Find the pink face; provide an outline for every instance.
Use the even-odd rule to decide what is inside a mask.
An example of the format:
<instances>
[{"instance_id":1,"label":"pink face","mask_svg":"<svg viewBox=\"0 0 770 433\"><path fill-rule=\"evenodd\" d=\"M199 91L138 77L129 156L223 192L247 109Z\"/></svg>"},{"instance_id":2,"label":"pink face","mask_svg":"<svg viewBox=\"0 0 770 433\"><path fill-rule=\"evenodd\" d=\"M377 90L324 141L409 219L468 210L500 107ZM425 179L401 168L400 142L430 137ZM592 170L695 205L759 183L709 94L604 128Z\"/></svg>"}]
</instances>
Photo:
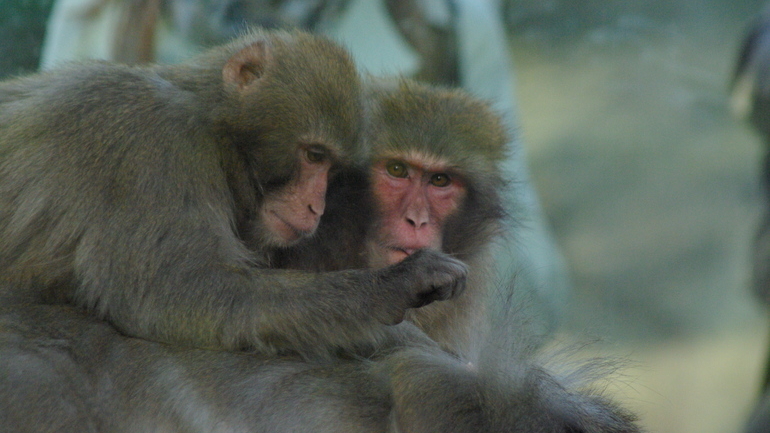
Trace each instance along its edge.
<instances>
[{"instance_id":1,"label":"pink face","mask_svg":"<svg viewBox=\"0 0 770 433\"><path fill-rule=\"evenodd\" d=\"M372 185L374 197L380 214L379 224L377 228L377 240L371 245L373 266L384 266L399 262L418 249L425 248L442 249L442 229L447 217L457 210L464 196L465 188L461 178L453 172L446 162L417 154L411 154L406 156L380 159L372 166Z\"/></svg>"},{"instance_id":2,"label":"pink face","mask_svg":"<svg viewBox=\"0 0 770 433\"><path fill-rule=\"evenodd\" d=\"M325 197L328 184L328 174L331 167L331 162L327 150L319 145L311 145L298 148L298 155L300 166L298 177L277 194L267 197L261 210L263 223L267 232L266 240L268 244L279 246L288 246L302 238L313 234L318 226L319 221L325 210Z\"/></svg>"}]
</instances>

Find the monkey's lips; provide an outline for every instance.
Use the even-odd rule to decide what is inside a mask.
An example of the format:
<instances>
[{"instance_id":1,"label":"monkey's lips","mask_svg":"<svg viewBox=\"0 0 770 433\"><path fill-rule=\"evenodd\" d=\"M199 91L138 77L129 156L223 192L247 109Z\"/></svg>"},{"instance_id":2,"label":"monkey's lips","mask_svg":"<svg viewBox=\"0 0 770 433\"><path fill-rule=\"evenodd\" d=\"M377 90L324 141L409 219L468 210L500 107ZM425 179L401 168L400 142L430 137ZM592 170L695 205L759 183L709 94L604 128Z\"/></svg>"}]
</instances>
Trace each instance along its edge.
<instances>
[{"instance_id":1,"label":"monkey's lips","mask_svg":"<svg viewBox=\"0 0 770 433\"><path fill-rule=\"evenodd\" d=\"M410 255L417 251L418 248L409 248L392 246L388 246L386 255L388 264L394 264L399 262L403 260Z\"/></svg>"},{"instance_id":2,"label":"monkey's lips","mask_svg":"<svg viewBox=\"0 0 770 433\"><path fill-rule=\"evenodd\" d=\"M317 226L317 220L311 224L306 224L305 227L300 227L288 221L276 212L274 210L266 213L267 224L271 232L287 243L293 243L304 237L312 235Z\"/></svg>"}]
</instances>

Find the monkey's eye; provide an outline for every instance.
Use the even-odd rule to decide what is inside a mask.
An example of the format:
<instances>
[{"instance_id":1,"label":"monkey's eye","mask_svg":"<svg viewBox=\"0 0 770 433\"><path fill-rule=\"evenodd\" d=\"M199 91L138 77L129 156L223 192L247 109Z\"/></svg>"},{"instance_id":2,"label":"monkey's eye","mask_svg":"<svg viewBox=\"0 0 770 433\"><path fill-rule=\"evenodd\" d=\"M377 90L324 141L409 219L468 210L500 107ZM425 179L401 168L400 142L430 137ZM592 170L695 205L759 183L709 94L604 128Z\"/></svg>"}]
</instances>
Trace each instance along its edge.
<instances>
[{"instance_id":1,"label":"monkey's eye","mask_svg":"<svg viewBox=\"0 0 770 433\"><path fill-rule=\"evenodd\" d=\"M308 161L312 163L320 163L325 161L328 157L325 149L319 146L313 146L305 149L305 156Z\"/></svg>"},{"instance_id":2,"label":"monkey's eye","mask_svg":"<svg viewBox=\"0 0 770 433\"><path fill-rule=\"evenodd\" d=\"M451 179L448 174L442 173L437 173L432 175L429 182L433 185L439 187L445 187L451 184Z\"/></svg>"},{"instance_id":3,"label":"monkey's eye","mask_svg":"<svg viewBox=\"0 0 770 433\"><path fill-rule=\"evenodd\" d=\"M409 175L405 164L401 162L397 161L389 161L386 166L387 171L391 176L399 178L405 178Z\"/></svg>"}]
</instances>

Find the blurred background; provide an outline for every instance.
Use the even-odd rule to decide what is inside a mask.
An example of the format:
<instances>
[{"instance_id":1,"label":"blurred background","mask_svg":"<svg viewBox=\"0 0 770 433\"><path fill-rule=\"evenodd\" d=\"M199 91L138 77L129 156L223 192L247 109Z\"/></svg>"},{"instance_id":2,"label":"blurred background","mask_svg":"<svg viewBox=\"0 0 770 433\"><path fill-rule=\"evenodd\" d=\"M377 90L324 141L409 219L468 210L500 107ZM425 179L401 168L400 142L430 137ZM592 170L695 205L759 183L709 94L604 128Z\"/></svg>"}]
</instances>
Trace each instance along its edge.
<instances>
[{"instance_id":1,"label":"blurred background","mask_svg":"<svg viewBox=\"0 0 770 433\"><path fill-rule=\"evenodd\" d=\"M609 390L638 413L650 433L723 433L740 431L760 390L769 337L767 311L750 293L751 246L762 211L763 196L759 181L760 165L766 149L761 137L729 111L729 86L743 38L765 4L757 0L501 0L488 3L505 30L505 40L513 59L512 81L518 129L532 183L542 205L543 219L564 257L570 288L549 294L555 298L550 338L558 344L598 340L588 351L616 355L630 362ZM0 0L0 75L7 76L37 69L52 0ZM360 22L367 28L367 12L363 9Z\"/></svg>"},{"instance_id":2,"label":"blurred background","mask_svg":"<svg viewBox=\"0 0 770 433\"><path fill-rule=\"evenodd\" d=\"M740 432L762 381L768 327L765 309L755 301L750 288L750 251L760 214L759 170L765 150L763 140L745 122L735 119L729 111L729 88L742 40L764 5L761 1L557 1L512 3L509 17L511 46L515 62L522 131L534 184L568 265L574 286L560 337L567 341L591 335L601 339L601 347L633 361L618 392L636 409L651 432Z\"/></svg>"}]
</instances>

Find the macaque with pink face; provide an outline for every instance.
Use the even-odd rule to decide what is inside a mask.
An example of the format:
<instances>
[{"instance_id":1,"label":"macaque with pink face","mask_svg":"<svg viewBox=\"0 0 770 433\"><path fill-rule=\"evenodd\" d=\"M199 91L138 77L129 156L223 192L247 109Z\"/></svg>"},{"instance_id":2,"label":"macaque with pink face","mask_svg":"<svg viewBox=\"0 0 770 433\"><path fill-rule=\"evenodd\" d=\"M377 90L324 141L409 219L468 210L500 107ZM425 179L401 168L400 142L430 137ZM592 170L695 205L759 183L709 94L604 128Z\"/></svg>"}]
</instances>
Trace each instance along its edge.
<instances>
[{"instance_id":1,"label":"macaque with pink face","mask_svg":"<svg viewBox=\"0 0 770 433\"><path fill-rule=\"evenodd\" d=\"M505 159L508 139L499 117L483 102L471 97L463 91L434 88L406 80L369 83L366 89L368 114L367 136L371 151L369 182L375 210L375 222L368 236L367 249L369 267L381 268L398 263L420 250L440 251L464 262L470 267L466 290L454 298L407 311L406 318L416 324L443 347L472 361L476 358L475 333L481 328L487 285L483 278L491 262L487 251L504 215L500 195L504 184L499 165Z\"/></svg>"}]
</instances>

